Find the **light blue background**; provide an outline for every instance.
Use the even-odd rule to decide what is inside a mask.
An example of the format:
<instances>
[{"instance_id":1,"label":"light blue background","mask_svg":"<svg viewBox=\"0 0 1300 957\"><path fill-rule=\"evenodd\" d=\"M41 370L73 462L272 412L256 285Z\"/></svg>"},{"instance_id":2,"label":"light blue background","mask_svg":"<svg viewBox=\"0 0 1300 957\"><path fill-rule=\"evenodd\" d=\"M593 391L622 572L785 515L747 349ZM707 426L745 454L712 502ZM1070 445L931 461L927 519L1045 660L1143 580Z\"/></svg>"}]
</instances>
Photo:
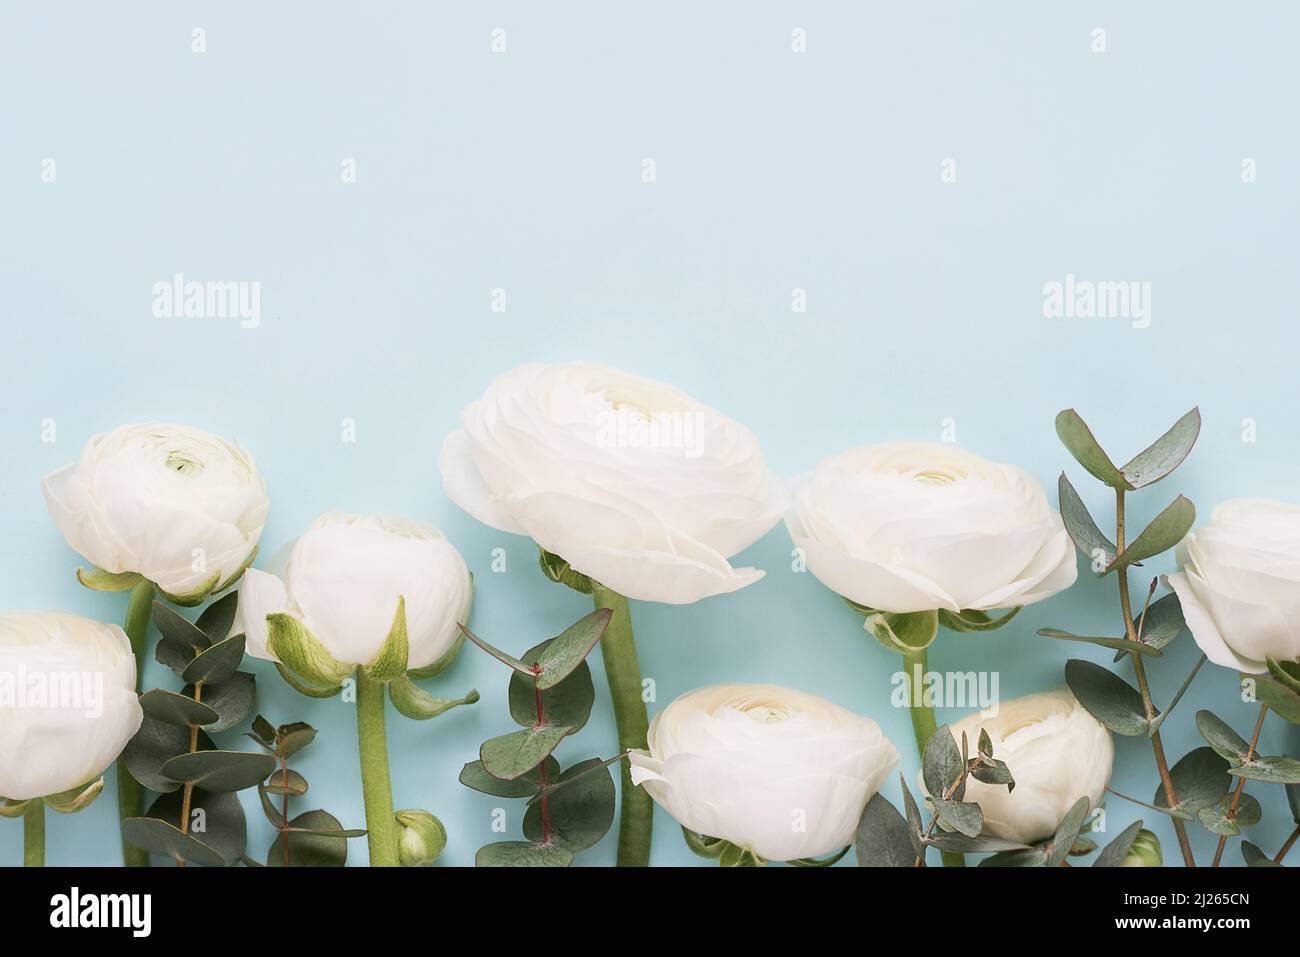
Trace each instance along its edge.
<instances>
[{"instance_id":1,"label":"light blue background","mask_svg":"<svg viewBox=\"0 0 1300 957\"><path fill-rule=\"evenodd\" d=\"M438 443L492 375L521 361L591 358L671 381L751 426L776 470L790 477L849 446L897 438L936 440L949 417L964 448L1026 467L1048 486L1067 467L1090 506L1108 517L1110 497L1070 462L1052 432L1057 410L1076 405L1120 460L1141 448L1195 403L1205 415L1201 443L1177 477L1134 499L1135 526L1182 490L1202 508L1236 495L1297 499L1295 240L1300 82L1295 5L952 3L662 3L7 5L0 18L0 244L5 332L0 429L0 608L61 607L117 621L125 597L87 592L72 578L79 561L46 518L38 482L97 432L142 419L181 420L236 438L254 452L274 502L262 545L267 556L326 509L405 512L443 526L477 574L476 631L508 648L522 650L588 611L584 598L541 579L531 543L484 528L443 498L435 466ZM770 572L757 586L689 607L634 606L641 660L663 703L706 682L772 681L818 693L876 718L916 772L907 713L889 706L889 678L899 662L862 632L860 620L811 576L791 573L788 536L780 527L738 558ZM467 864L491 833L491 809L507 807L514 837L524 805L475 794L455 780L483 739L510 730L502 668L471 648L432 691L454 695L477 686L483 702L422 724L389 713L397 806L433 809L451 833L444 864ZM998 669L1004 697L1057 686L1068 656L1109 662L1108 651L1035 637L1038 626L1116 630L1114 583L1084 574L1070 592L1030 608L995 636L944 636L931 654L937 669ZM351 827L363 824L351 705L299 698L258 662L259 710L274 721L307 720L323 733L298 764L313 785L299 809L324 805ZM261 280L263 322L152 318L151 286L178 271L195 280ZM1151 281L1153 321L1044 319L1042 285L1066 277ZM1247 735L1257 709L1240 701L1234 673L1207 665L1164 732L1171 760L1198 745L1194 710L1209 706ZM50 864L118 863L114 794L85 812L50 822ZM1149 801L1157 781L1146 740L1118 738L1115 787ZM597 657L598 706L589 727L562 747L566 760L613 753L615 739ZM1248 836L1272 854L1291 828L1280 788L1251 785L1267 816ZM1188 635L1152 668L1156 698L1165 703L1198 656ZM654 863L694 864L670 818L657 814ZM248 793L250 851L261 856L273 835ZM1297 750L1296 730L1270 717L1263 750ZM0 821L0 862L20 859L20 824ZM1111 833L1142 812L1111 797ZM613 833L579 862L613 863ZM1170 826L1157 820L1168 863L1179 859ZM1208 862L1214 839L1193 827L1198 858ZM508 573L489 570L495 547L508 549ZM490 53L490 30L506 30L507 53ZM207 29L207 53L190 52L194 27ZM1244 157L1258 161L1258 183L1241 182ZM356 419L358 442L340 442L342 419ZM793 288L807 289L808 312L791 312ZM1090 53L1093 27L1106 29L1106 53ZM945 157L957 160L958 182L939 181ZM791 52L792 29L807 30L807 53ZM506 289L507 312L489 311L495 287ZM657 183L640 181L645 157L657 161ZM151 662L146 688L174 678ZM346 157L356 158L358 182L340 181ZM57 182L41 182L43 159L57 161ZM56 421L57 442L40 441L44 419ZM1256 421L1257 442L1242 442L1243 419Z\"/></svg>"}]
</instances>

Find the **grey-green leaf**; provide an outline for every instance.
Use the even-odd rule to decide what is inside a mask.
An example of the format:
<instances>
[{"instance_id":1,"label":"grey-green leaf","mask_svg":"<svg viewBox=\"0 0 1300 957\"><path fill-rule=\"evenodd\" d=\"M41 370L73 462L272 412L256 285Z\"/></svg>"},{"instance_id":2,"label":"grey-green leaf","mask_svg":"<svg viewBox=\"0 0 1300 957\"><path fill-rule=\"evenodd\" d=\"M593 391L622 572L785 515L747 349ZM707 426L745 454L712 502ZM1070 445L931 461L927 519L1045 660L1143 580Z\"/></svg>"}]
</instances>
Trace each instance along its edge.
<instances>
[{"instance_id":1,"label":"grey-green leaf","mask_svg":"<svg viewBox=\"0 0 1300 957\"><path fill-rule=\"evenodd\" d=\"M595 700L594 686L589 665L581 660L578 665L561 684L540 691L542 718L543 723L567 726L575 733L586 724ZM508 695L511 717L523 727L531 727L538 723L538 697L532 677L515 671L511 675ZM522 659L526 664L535 665L553 638L526 651Z\"/></svg>"},{"instance_id":2,"label":"grey-green leaf","mask_svg":"<svg viewBox=\"0 0 1300 957\"><path fill-rule=\"evenodd\" d=\"M161 770L165 776L175 781L192 784L214 792L232 792L255 786L266 778L276 766L276 759L271 755L262 753L210 750L179 755L164 763Z\"/></svg>"},{"instance_id":3,"label":"grey-green leaf","mask_svg":"<svg viewBox=\"0 0 1300 957\"><path fill-rule=\"evenodd\" d=\"M1196 442L1201 426L1199 408L1193 408L1176 422L1167 432L1123 466L1120 470L1134 489L1151 485L1173 472L1185 459Z\"/></svg>"},{"instance_id":4,"label":"grey-green leaf","mask_svg":"<svg viewBox=\"0 0 1300 957\"><path fill-rule=\"evenodd\" d=\"M598 759L589 759L565 770L556 783L567 785L547 794L552 841L576 853L597 843L609 829L614 819L616 795L613 779L607 768L591 773L585 773L603 763ZM530 841L541 842L543 834L541 802L528 806L523 823L523 833Z\"/></svg>"},{"instance_id":5,"label":"grey-green leaf","mask_svg":"<svg viewBox=\"0 0 1300 957\"><path fill-rule=\"evenodd\" d=\"M978 836L983 828L983 816L980 804L940 799L932 799L932 804L943 826L950 831L956 831L972 838Z\"/></svg>"},{"instance_id":6,"label":"grey-green leaf","mask_svg":"<svg viewBox=\"0 0 1300 957\"><path fill-rule=\"evenodd\" d=\"M123 839L151 853L169 857L202 866L222 867L226 862L218 851L166 822L152 817L131 817L121 820L121 834Z\"/></svg>"},{"instance_id":7,"label":"grey-green leaf","mask_svg":"<svg viewBox=\"0 0 1300 957\"><path fill-rule=\"evenodd\" d=\"M1044 864L1049 867L1057 867L1066 858L1077 839L1090 809L1090 800L1086 797L1081 797L1071 807L1062 820L1053 837Z\"/></svg>"},{"instance_id":8,"label":"grey-green leaf","mask_svg":"<svg viewBox=\"0 0 1300 957\"><path fill-rule=\"evenodd\" d=\"M1089 428L1074 409L1066 409L1059 413L1055 422L1057 434L1071 455L1092 475L1113 488L1132 491L1133 486L1113 463L1097 441Z\"/></svg>"},{"instance_id":9,"label":"grey-green leaf","mask_svg":"<svg viewBox=\"0 0 1300 957\"><path fill-rule=\"evenodd\" d=\"M1173 502L1157 515L1110 565L1107 570L1123 568L1159 554L1177 545L1193 527L1196 514L1194 504L1180 494Z\"/></svg>"},{"instance_id":10,"label":"grey-green leaf","mask_svg":"<svg viewBox=\"0 0 1300 957\"><path fill-rule=\"evenodd\" d=\"M858 866L865 867L913 867L918 851L912 841L907 821L883 795L877 793L867 804L860 819L855 836L855 850Z\"/></svg>"},{"instance_id":11,"label":"grey-green leaf","mask_svg":"<svg viewBox=\"0 0 1300 957\"><path fill-rule=\"evenodd\" d=\"M463 766L459 779L462 784L481 793L508 798L521 798L530 797L536 793L540 786L539 768L535 768L521 776L508 780L495 777L486 771L481 761L472 761ZM548 756L545 762L548 780L555 780L559 774L559 765L554 757Z\"/></svg>"},{"instance_id":12,"label":"grey-green leaf","mask_svg":"<svg viewBox=\"0 0 1300 957\"><path fill-rule=\"evenodd\" d=\"M1134 736L1148 733L1149 724L1141 694L1122 679L1105 668L1087 660L1072 659L1065 665L1065 677L1070 690L1089 712L1111 730L1121 735Z\"/></svg>"},{"instance_id":13,"label":"grey-green leaf","mask_svg":"<svg viewBox=\"0 0 1300 957\"><path fill-rule=\"evenodd\" d=\"M1116 546L1102 533L1066 475L1062 473L1058 481L1058 495L1061 517L1071 540L1092 566L1101 565L1103 575L1115 559L1117 552Z\"/></svg>"},{"instance_id":14,"label":"grey-green leaf","mask_svg":"<svg viewBox=\"0 0 1300 957\"><path fill-rule=\"evenodd\" d=\"M965 767L960 750L948 726L940 726L926 744L922 758L923 780L930 795L937 799L947 796L959 800L963 797L964 783L948 795L949 789L954 787L963 774Z\"/></svg>"},{"instance_id":15,"label":"grey-green leaf","mask_svg":"<svg viewBox=\"0 0 1300 957\"><path fill-rule=\"evenodd\" d=\"M561 846L552 844L544 846L530 842L510 841L496 843L480 848L475 857L475 864L479 867L567 867L573 860L574 856L573 852Z\"/></svg>"},{"instance_id":16,"label":"grey-green leaf","mask_svg":"<svg viewBox=\"0 0 1300 957\"><path fill-rule=\"evenodd\" d=\"M1228 774L1242 778L1270 783L1291 784L1300 783L1300 760L1286 756L1271 756L1256 758L1238 767L1229 767Z\"/></svg>"},{"instance_id":17,"label":"grey-green leaf","mask_svg":"<svg viewBox=\"0 0 1300 957\"><path fill-rule=\"evenodd\" d=\"M199 653L189 664L181 675L183 681L189 684L220 682L234 674L243 660L245 649L245 636L240 634L219 641Z\"/></svg>"},{"instance_id":18,"label":"grey-green leaf","mask_svg":"<svg viewBox=\"0 0 1300 957\"><path fill-rule=\"evenodd\" d=\"M1118 650L1122 653L1130 652L1157 657L1162 656L1162 652L1158 649L1143 643L1116 637L1080 635L1053 628L1037 629L1037 635L1062 640L1089 643Z\"/></svg>"},{"instance_id":19,"label":"grey-green leaf","mask_svg":"<svg viewBox=\"0 0 1300 957\"><path fill-rule=\"evenodd\" d=\"M1166 799L1163 786L1157 784L1152 804L1158 809L1167 810L1176 817L1191 818L1199 809L1215 805L1229 788L1228 762L1208 747L1199 747L1190 752L1177 762L1170 770L1171 782L1179 805L1172 809Z\"/></svg>"},{"instance_id":20,"label":"grey-green leaf","mask_svg":"<svg viewBox=\"0 0 1300 957\"><path fill-rule=\"evenodd\" d=\"M581 665L585 663L585 658L603 635L613 615L612 609L601 608L587 615L546 644L537 661L537 689L544 691L554 687L562 682Z\"/></svg>"},{"instance_id":21,"label":"grey-green leaf","mask_svg":"<svg viewBox=\"0 0 1300 957\"><path fill-rule=\"evenodd\" d=\"M1142 828L1143 821L1139 819L1128 826L1102 849L1092 864L1093 867L1121 867Z\"/></svg>"},{"instance_id":22,"label":"grey-green leaf","mask_svg":"<svg viewBox=\"0 0 1300 957\"><path fill-rule=\"evenodd\" d=\"M145 715L159 721L183 727L211 725L219 720L219 715L214 709L187 696L162 689L155 688L140 695L140 703Z\"/></svg>"},{"instance_id":23,"label":"grey-green leaf","mask_svg":"<svg viewBox=\"0 0 1300 957\"><path fill-rule=\"evenodd\" d=\"M1202 710L1197 712L1195 720L1199 732L1214 751L1222 757L1232 763L1241 763L1249 751L1249 744L1229 726L1210 711Z\"/></svg>"},{"instance_id":24,"label":"grey-green leaf","mask_svg":"<svg viewBox=\"0 0 1300 957\"><path fill-rule=\"evenodd\" d=\"M524 730L490 739L481 745L480 756L484 769L493 776L505 780L512 780L521 776L539 765L571 730L564 726L547 726Z\"/></svg>"}]
</instances>

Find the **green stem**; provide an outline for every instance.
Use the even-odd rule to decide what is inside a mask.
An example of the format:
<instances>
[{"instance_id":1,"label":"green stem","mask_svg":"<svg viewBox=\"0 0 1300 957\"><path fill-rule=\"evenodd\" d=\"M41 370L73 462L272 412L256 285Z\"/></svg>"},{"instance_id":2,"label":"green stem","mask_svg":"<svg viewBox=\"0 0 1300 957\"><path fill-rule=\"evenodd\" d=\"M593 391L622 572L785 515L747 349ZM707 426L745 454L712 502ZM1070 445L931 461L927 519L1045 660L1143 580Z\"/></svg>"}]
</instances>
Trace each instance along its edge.
<instances>
[{"instance_id":1,"label":"green stem","mask_svg":"<svg viewBox=\"0 0 1300 957\"><path fill-rule=\"evenodd\" d=\"M358 728L358 741L370 863L372 867L399 867L399 833L392 794L385 726L385 685L365 675L364 668L356 671L356 701Z\"/></svg>"},{"instance_id":2,"label":"green stem","mask_svg":"<svg viewBox=\"0 0 1300 957\"><path fill-rule=\"evenodd\" d=\"M45 805L43 799L39 797L31 800L24 814L24 867L43 867L45 863Z\"/></svg>"},{"instance_id":3,"label":"green stem","mask_svg":"<svg viewBox=\"0 0 1300 957\"><path fill-rule=\"evenodd\" d=\"M151 616L151 606L155 590L151 582L142 579L131 591L123 628L130 641L136 662L137 692L141 689L143 678L148 632ZM143 789L120 759L117 763L117 781L120 820L143 815ZM149 867L150 861L148 853L122 839L123 865L130 867Z\"/></svg>"},{"instance_id":4,"label":"green stem","mask_svg":"<svg viewBox=\"0 0 1300 957\"><path fill-rule=\"evenodd\" d=\"M642 693L641 675L638 663L628 602L622 595L597 585L593 591L594 607L612 609L613 615L600 643L602 657L612 699L620 751L645 748L647 744L648 716ZM629 761L621 762L621 807L617 865L621 867L643 867L649 865L653 809L653 800L644 788L632 784Z\"/></svg>"},{"instance_id":5,"label":"green stem","mask_svg":"<svg viewBox=\"0 0 1300 957\"><path fill-rule=\"evenodd\" d=\"M926 746L938 727L933 707L924 702L924 680L927 669L927 657L925 649L904 653L905 686L908 690L909 709L917 748L918 757L922 757ZM965 867L964 855L956 852L940 851L944 867Z\"/></svg>"}]
</instances>

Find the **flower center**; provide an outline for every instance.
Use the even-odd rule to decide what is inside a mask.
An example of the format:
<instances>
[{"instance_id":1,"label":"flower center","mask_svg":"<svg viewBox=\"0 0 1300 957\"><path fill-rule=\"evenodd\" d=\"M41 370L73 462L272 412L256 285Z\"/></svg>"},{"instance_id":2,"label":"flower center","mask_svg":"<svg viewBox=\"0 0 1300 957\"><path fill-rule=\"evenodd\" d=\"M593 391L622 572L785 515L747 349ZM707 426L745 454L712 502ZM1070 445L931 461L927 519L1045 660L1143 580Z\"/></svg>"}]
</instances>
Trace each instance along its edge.
<instances>
[{"instance_id":1,"label":"flower center","mask_svg":"<svg viewBox=\"0 0 1300 957\"><path fill-rule=\"evenodd\" d=\"M177 451L171 451L166 460L167 467L184 475L190 475L195 474L202 470L202 464L185 453Z\"/></svg>"}]
</instances>

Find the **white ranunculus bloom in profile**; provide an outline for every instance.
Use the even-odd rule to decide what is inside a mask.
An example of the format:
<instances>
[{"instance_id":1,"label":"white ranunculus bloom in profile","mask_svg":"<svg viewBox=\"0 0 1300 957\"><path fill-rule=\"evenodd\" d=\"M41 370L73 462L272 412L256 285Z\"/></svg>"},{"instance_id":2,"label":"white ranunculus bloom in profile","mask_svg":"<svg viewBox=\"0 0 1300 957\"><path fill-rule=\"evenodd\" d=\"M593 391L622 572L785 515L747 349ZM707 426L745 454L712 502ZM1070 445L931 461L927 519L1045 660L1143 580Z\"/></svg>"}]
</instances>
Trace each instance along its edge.
<instances>
[{"instance_id":1,"label":"white ranunculus bloom in profile","mask_svg":"<svg viewBox=\"0 0 1300 957\"><path fill-rule=\"evenodd\" d=\"M989 733L995 758L1006 763L1015 783L1014 789L967 779L963 801L980 803L986 830L999 837L1028 844L1050 837L1078 798L1087 796L1093 808L1098 808L1111 774L1115 748L1109 731L1076 700L1069 690L1063 689L1026 696L1000 703L997 714L991 718L975 712L949 725L958 744L964 731L972 754L976 753L981 728Z\"/></svg>"},{"instance_id":2,"label":"white ranunculus bloom in profile","mask_svg":"<svg viewBox=\"0 0 1300 957\"><path fill-rule=\"evenodd\" d=\"M251 559L265 524L269 506L265 485L248 452L218 437L187 426L151 423L125 426L89 439L78 462L55 470L43 479L43 493L51 516L70 546L101 569L114 574L137 573L170 595L196 602L231 581Z\"/></svg>"},{"instance_id":3,"label":"white ranunculus bloom in profile","mask_svg":"<svg viewBox=\"0 0 1300 957\"><path fill-rule=\"evenodd\" d=\"M338 663L348 666L371 664L389 636L400 598L404 598L409 650L408 669L430 666L452 648L459 636L458 622L467 621L473 593L469 570L459 552L442 533L428 524L393 515L359 516L330 511L293 543L283 577L251 568L244 574L239 593L239 618L251 656L276 660L268 647L266 615L285 612L302 623Z\"/></svg>"},{"instance_id":4,"label":"white ranunculus bloom in profile","mask_svg":"<svg viewBox=\"0 0 1300 957\"><path fill-rule=\"evenodd\" d=\"M439 465L447 495L474 517L500 530L531 536L538 545L607 588L634 599L682 604L745 587L763 576L756 568L733 568L727 561L775 526L788 500L784 486L766 466L757 440L748 429L674 387L590 362L521 365L493 379L484 395L461 412L462 429L446 437Z\"/></svg>"},{"instance_id":5,"label":"white ranunculus bloom in profile","mask_svg":"<svg viewBox=\"0 0 1300 957\"><path fill-rule=\"evenodd\" d=\"M852 450L827 459L799 483L786 522L795 545L804 551L808 570L835 592L871 609L894 613L996 609L1031 604L1072 585L1077 575L1075 551L1061 519L1034 478L1015 466L990 462L947 444L896 442Z\"/></svg>"},{"instance_id":6,"label":"white ranunculus bloom in profile","mask_svg":"<svg viewBox=\"0 0 1300 957\"><path fill-rule=\"evenodd\" d=\"M0 615L0 796L17 801L59 794L96 780L116 758L141 725L143 714L135 689L136 665L129 641L121 628L65 612L20 612Z\"/></svg>"},{"instance_id":7,"label":"white ranunculus bloom in profile","mask_svg":"<svg viewBox=\"0 0 1300 957\"><path fill-rule=\"evenodd\" d=\"M742 684L705 687L680 696L654 717L649 730L647 751L630 753L632 778L683 826L704 835L725 840L766 860L782 861L821 856L851 845L862 810L900 759L898 753L875 722L814 695L770 685Z\"/></svg>"},{"instance_id":8,"label":"white ranunculus bloom in profile","mask_svg":"<svg viewBox=\"0 0 1300 957\"><path fill-rule=\"evenodd\" d=\"M1300 661L1300 506L1276 501L1239 499L1224 502L1213 509L1209 525L1191 532L1176 550L1182 571L1167 576L1170 585L1178 595L1184 618L1198 645L1212 663L1250 673L1264 673L1266 656L1281 661Z\"/></svg>"}]
</instances>

